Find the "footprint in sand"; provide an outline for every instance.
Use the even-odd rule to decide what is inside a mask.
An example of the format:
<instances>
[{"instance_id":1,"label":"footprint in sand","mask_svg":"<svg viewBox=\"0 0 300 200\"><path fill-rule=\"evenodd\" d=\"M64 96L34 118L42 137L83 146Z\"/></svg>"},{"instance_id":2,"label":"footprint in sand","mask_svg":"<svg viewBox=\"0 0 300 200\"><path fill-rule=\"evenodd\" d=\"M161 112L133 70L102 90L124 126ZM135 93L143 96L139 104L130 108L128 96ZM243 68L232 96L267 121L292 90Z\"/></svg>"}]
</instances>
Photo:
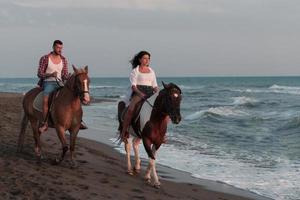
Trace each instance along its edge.
<instances>
[{"instance_id":1,"label":"footprint in sand","mask_svg":"<svg viewBox=\"0 0 300 200\"><path fill-rule=\"evenodd\" d=\"M143 196L133 196L129 199L147 199Z\"/></svg>"},{"instance_id":2,"label":"footprint in sand","mask_svg":"<svg viewBox=\"0 0 300 200\"><path fill-rule=\"evenodd\" d=\"M78 160L76 161L82 164L89 163L85 160Z\"/></svg>"},{"instance_id":3,"label":"footprint in sand","mask_svg":"<svg viewBox=\"0 0 300 200\"><path fill-rule=\"evenodd\" d=\"M105 178L100 181L100 182L104 184L105 184L109 183L108 179Z\"/></svg>"},{"instance_id":4,"label":"footprint in sand","mask_svg":"<svg viewBox=\"0 0 300 200\"><path fill-rule=\"evenodd\" d=\"M138 189L135 189L135 188L130 191L138 193L142 193L144 192Z\"/></svg>"},{"instance_id":5,"label":"footprint in sand","mask_svg":"<svg viewBox=\"0 0 300 200\"><path fill-rule=\"evenodd\" d=\"M82 189L87 190L89 189L89 186L81 184L78 186Z\"/></svg>"}]
</instances>

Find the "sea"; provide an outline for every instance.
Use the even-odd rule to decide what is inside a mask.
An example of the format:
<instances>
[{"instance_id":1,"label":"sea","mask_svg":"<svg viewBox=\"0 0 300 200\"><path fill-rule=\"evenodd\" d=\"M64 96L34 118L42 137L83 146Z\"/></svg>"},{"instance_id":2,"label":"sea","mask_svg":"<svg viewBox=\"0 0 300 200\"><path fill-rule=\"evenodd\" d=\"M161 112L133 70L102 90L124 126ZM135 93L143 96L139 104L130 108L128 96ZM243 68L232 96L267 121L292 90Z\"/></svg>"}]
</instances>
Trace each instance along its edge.
<instances>
[{"instance_id":1,"label":"sea","mask_svg":"<svg viewBox=\"0 0 300 200\"><path fill-rule=\"evenodd\" d=\"M176 77L158 78L159 85L162 87L161 81L176 83L182 90L182 99L181 110L182 120L179 125L169 124L167 134L167 143L162 145L158 152L157 162L170 167L188 172L194 177L222 182L275 199L284 200L291 200L300 199L300 77ZM84 119L88 126L99 130L105 126L106 130L117 131L117 103L126 93L129 89L129 78L91 78L90 92L96 103L84 107ZM37 78L0 78L0 92L10 92L25 93L30 89L36 86ZM115 140L113 134L110 141ZM147 157L145 153L141 153L143 157Z\"/></svg>"}]
</instances>

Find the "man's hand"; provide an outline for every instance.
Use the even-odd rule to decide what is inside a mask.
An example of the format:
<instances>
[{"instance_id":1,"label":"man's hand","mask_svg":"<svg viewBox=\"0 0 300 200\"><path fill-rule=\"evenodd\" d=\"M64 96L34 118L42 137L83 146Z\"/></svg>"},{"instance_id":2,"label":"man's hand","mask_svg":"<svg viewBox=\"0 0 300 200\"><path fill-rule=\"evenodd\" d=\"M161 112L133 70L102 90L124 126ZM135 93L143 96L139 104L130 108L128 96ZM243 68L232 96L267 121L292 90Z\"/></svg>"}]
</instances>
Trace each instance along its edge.
<instances>
[{"instance_id":1,"label":"man's hand","mask_svg":"<svg viewBox=\"0 0 300 200\"><path fill-rule=\"evenodd\" d=\"M57 72L56 71L52 73L51 76L56 78L57 76Z\"/></svg>"}]
</instances>

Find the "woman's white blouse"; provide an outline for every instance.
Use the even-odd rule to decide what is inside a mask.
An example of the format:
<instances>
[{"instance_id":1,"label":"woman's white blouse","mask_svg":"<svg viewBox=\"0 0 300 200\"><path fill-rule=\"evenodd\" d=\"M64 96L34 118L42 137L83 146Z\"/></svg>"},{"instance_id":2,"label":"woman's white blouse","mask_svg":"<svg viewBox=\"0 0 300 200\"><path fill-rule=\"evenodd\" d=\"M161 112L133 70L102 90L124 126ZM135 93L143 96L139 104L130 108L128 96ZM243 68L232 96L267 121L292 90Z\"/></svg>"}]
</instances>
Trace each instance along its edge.
<instances>
[{"instance_id":1,"label":"woman's white blouse","mask_svg":"<svg viewBox=\"0 0 300 200\"><path fill-rule=\"evenodd\" d=\"M149 67L150 71L149 73L141 73L139 70L139 66L138 66L132 70L130 76L130 81L132 86L141 85L152 86L153 88L157 87L157 84L156 77L155 73L153 69Z\"/></svg>"}]
</instances>

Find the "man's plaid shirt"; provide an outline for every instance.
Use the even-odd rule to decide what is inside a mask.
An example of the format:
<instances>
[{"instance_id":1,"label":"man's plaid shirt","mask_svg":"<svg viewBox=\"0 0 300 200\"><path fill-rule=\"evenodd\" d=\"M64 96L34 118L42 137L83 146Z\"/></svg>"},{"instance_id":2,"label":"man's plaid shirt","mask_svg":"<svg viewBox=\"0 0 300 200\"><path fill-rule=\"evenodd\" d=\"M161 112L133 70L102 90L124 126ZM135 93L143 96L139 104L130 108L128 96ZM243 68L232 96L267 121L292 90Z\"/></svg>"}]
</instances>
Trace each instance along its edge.
<instances>
[{"instance_id":1,"label":"man's plaid shirt","mask_svg":"<svg viewBox=\"0 0 300 200\"><path fill-rule=\"evenodd\" d=\"M38 71L37 74L37 75L40 79L38 83L38 85L42 87L44 79L46 78L46 71L48 66L49 56L52 53L48 53L50 54L45 55L40 58ZM63 68L61 74L62 80L64 81L68 79L69 77L68 70L68 66L67 59L63 56L61 54L61 58L63 63Z\"/></svg>"}]
</instances>

